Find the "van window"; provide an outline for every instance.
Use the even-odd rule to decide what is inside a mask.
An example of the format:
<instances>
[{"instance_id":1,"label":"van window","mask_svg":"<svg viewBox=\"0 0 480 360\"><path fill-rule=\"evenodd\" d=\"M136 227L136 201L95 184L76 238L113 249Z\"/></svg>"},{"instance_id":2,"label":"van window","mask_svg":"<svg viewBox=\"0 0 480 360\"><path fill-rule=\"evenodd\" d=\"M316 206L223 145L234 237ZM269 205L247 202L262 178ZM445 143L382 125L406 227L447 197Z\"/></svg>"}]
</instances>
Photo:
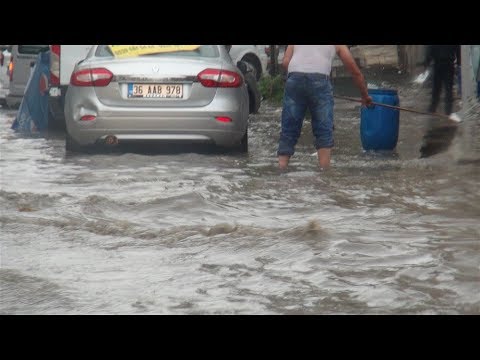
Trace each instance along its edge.
<instances>
[{"instance_id":1,"label":"van window","mask_svg":"<svg viewBox=\"0 0 480 360\"><path fill-rule=\"evenodd\" d=\"M49 45L18 45L18 53L21 54L30 54L34 55L39 53L43 51L48 51L49 49Z\"/></svg>"}]
</instances>

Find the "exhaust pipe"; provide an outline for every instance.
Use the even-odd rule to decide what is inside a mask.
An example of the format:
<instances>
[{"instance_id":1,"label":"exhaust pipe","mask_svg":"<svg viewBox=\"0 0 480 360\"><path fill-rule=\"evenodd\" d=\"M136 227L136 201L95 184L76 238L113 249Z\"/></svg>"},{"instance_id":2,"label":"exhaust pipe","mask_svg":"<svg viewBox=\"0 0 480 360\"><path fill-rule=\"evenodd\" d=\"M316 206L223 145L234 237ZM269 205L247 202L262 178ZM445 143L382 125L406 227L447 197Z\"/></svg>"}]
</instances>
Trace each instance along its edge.
<instances>
[{"instance_id":1,"label":"exhaust pipe","mask_svg":"<svg viewBox=\"0 0 480 360\"><path fill-rule=\"evenodd\" d=\"M105 144L109 146L114 146L118 145L119 141L117 137L114 135L107 135L105 139Z\"/></svg>"}]
</instances>

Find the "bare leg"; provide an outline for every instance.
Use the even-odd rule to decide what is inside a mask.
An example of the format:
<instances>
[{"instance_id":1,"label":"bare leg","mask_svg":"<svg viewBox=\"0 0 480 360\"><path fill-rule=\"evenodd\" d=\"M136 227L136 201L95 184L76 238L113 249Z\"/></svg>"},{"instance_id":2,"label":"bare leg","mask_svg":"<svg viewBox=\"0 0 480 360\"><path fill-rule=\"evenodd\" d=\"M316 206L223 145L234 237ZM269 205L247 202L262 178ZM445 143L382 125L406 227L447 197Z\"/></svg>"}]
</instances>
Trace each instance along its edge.
<instances>
[{"instance_id":1,"label":"bare leg","mask_svg":"<svg viewBox=\"0 0 480 360\"><path fill-rule=\"evenodd\" d=\"M320 168L324 169L328 169L330 166L331 153L331 149L329 148L322 148L317 150L319 164Z\"/></svg>"},{"instance_id":2,"label":"bare leg","mask_svg":"<svg viewBox=\"0 0 480 360\"><path fill-rule=\"evenodd\" d=\"M278 158L278 160L279 168L283 170L287 169L289 163L290 157L291 156L285 155L280 155Z\"/></svg>"}]
</instances>

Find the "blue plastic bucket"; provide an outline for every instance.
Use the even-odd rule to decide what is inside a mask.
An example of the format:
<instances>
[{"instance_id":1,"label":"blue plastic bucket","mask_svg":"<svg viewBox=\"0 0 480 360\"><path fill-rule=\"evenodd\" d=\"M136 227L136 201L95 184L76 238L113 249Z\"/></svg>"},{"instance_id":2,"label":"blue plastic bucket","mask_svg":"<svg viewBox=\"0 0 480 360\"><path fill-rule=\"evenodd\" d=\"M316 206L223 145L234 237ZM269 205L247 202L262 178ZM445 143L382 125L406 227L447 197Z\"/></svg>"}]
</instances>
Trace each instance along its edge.
<instances>
[{"instance_id":1,"label":"blue plastic bucket","mask_svg":"<svg viewBox=\"0 0 480 360\"><path fill-rule=\"evenodd\" d=\"M393 150L397 145L399 130L399 110L376 105L370 108L362 107L361 114L361 122L360 126L362 147L366 150ZM374 102L395 106L399 106L399 98L396 90L388 89L369 89L369 94L372 98Z\"/></svg>"}]
</instances>

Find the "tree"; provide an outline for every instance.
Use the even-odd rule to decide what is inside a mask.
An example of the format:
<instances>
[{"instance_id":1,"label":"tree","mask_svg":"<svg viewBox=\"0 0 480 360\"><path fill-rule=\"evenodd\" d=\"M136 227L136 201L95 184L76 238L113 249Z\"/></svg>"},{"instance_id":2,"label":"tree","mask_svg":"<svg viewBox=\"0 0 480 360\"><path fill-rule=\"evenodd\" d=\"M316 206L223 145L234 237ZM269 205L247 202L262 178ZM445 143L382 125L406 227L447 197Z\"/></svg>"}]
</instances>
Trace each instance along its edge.
<instances>
[{"instance_id":1,"label":"tree","mask_svg":"<svg viewBox=\"0 0 480 360\"><path fill-rule=\"evenodd\" d=\"M277 75L278 75L279 71L278 70L278 49L276 45L270 45L270 75L273 77Z\"/></svg>"}]
</instances>

